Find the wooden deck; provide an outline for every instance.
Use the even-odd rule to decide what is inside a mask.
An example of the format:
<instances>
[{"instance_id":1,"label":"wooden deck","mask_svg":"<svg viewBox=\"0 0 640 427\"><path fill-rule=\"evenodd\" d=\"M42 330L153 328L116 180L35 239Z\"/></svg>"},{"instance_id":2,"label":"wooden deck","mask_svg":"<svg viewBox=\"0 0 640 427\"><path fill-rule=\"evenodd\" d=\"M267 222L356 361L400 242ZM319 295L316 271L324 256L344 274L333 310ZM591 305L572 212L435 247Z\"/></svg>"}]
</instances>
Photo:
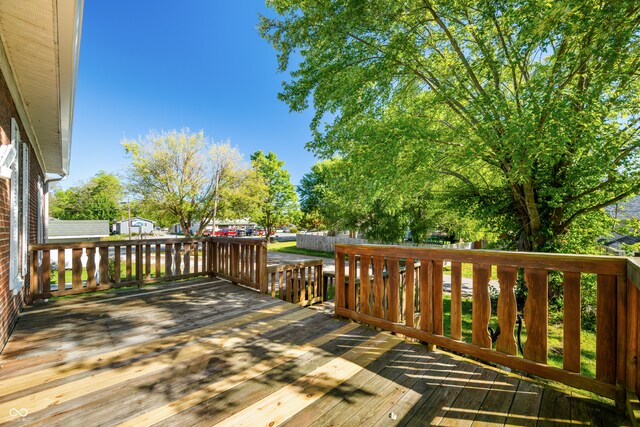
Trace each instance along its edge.
<instances>
[{"instance_id":1,"label":"wooden deck","mask_svg":"<svg viewBox=\"0 0 640 427\"><path fill-rule=\"evenodd\" d=\"M163 426L222 425L356 425L540 425L589 424L609 426L626 423L625 417L609 407L541 385L440 351L427 351L425 346L409 343L393 335L332 318L318 310L301 308L220 280L204 279L131 292L68 300L32 307L24 312L0 358L0 424L88 426L98 425Z\"/></svg>"}]
</instances>

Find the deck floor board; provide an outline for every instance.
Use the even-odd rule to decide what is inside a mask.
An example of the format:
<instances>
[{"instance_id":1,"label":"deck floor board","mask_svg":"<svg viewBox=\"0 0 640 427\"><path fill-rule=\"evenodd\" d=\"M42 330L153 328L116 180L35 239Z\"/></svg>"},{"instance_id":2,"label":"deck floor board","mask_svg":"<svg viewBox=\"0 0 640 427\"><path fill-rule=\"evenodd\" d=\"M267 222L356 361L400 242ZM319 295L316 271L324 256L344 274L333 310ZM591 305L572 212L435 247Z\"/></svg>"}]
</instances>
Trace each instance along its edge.
<instances>
[{"instance_id":1,"label":"deck floor board","mask_svg":"<svg viewBox=\"0 0 640 427\"><path fill-rule=\"evenodd\" d=\"M122 291L85 298L72 298L29 308L23 313L0 358L0 425L115 426L119 425L144 426L267 425L314 426L337 425L511 425L626 424L626 419L611 407L563 392L441 351L430 351L423 345L407 342L392 334L336 319L321 310L304 309L217 279L204 279L156 286L137 291ZM28 415L20 419L10 416L10 408L27 409Z\"/></svg>"}]
</instances>

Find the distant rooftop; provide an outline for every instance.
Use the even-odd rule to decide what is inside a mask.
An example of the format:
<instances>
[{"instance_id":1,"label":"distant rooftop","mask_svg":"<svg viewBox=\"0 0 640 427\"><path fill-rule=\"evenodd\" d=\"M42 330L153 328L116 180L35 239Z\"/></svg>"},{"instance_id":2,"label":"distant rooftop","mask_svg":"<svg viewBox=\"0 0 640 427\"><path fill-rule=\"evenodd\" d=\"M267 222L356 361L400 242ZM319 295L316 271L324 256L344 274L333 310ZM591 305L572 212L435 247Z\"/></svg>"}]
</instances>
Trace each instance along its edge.
<instances>
[{"instance_id":1,"label":"distant rooftop","mask_svg":"<svg viewBox=\"0 0 640 427\"><path fill-rule=\"evenodd\" d=\"M109 236L109 222L105 220L60 220L52 218L49 221L47 232L47 239L74 238L91 238Z\"/></svg>"},{"instance_id":2,"label":"distant rooftop","mask_svg":"<svg viewBox=\"0 0 640 427\"><path fill-rule=\"evenodd\" d=\"M620 220L625 220L629 218L640 218L640 195L636 195L627 201L614 204L611 205L606 208L607 212L612 216Z\"/></svg>"}]
</instances>

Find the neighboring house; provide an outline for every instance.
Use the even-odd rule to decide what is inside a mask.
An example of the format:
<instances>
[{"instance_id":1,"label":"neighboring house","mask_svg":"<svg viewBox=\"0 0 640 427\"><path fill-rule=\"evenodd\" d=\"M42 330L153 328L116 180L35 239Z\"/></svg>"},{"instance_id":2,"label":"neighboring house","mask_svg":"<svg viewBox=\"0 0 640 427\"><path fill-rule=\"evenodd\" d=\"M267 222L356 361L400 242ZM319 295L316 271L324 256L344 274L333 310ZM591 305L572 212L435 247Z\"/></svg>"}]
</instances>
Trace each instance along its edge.
<instances>
[{"instance_id":1,"label":"neighboring house","mask_svg":"<svg viewBox=\"0 0 640 427\"><path fill-rule=\"evenodd\" d=\"M150 234L154 232L155 226L154 222L150 220L138 217L131 217L131 232L139 234ZM129 234L129 220L125 219L115 223L113 231L114 229L115 234Z\"/></svg>"},{"instance_id":2,"label":"neighboring house","mask_svg":"<svg viewBox=\"0 0 640 427\"><path fill-rule=\"evenodd\" d=\"M613 218L619 221L617 227L618 231L624 230L624 224L627 219L634 218L640 218L640 195L637 195L624 202L621 202L607 206L605 209ZM616 232L612 232L611 236L598 240L607 252L616 255L626 255L622 245L632 245L640 242L640 237L622 234Z\"/></svg>"},{"instance_id":3,"label":"neighboring house","mask_svg":"<svg viewBox=\"0 0 640 427\"><path fill-rule=\"evenodd\" d=\"M622 245L633 245L640 242L640 237L636 236L625 235L614 232L612 232L610 237L600 239L599 241L604 247L607 252L616 255L624 256L626 252Z\"/></svg>"},{"instance_id":4,"label":"neighboring house","mask_svg":"<svg viewBox=\"0 0 640 427\"><path fill-rule=\"evenodd\" d=\"M52 218L48 222L46 243L91 242L99 241L101 238L109 236L109 222L105 220L60 220ZM65 269L72 269L72 249L69 248L65 250ZM53 264L57 266L57 258L58 250L51 250L50 255ZM82 260L84 267L86 264L86 258ZM99 261L99 254L96 254L96 261Z\"/></svg>"},{"instance_id":5,"label":"neighboring house","mask_svg":"<svg viewBox=\"0 0 640 427\"><path fill-rule=\"evenodd\" d=\"M236 229L240 228L244 229L249 228L254 228L258 225L254 222L252 222L248 219L238 219L234 220L222 220L216 222L216 230L227 228Z\"/></svg>"},{"instance_id":6,"label":"neighboring house","mask_svg":"<svg viewBox=\"0 0 640 427\"><path fill-rule=\"evenodd\" d=\"M29 265L28 244L45 241L47 212L46 197L49 181L63 179L69 172L70 149L83 2L79 0L2 0L0 5L0 236L0 350L2 349L25 301L29 290Z\"/></svg>"},{"instance_id":7,"label":"neighboring house","mask_svg":"<svg viewBox=\"0 0 640 427\"><path fill-rule=\"evenodd\" d=\"M622 222L629 218L640 218L640 195L637 195L624 202L622 202L611 205L606 208L607 212L614 218L619 220Z\"/></svg>"},{"instance_id":8,"label":"neighboring house","mask_svg":"<svg viewBox=\"0 0 640 427\"><path fill-rule=\"evenodd\" d=\"M87 241L99 241L101 238L109 236L109 222L105 220L66 220L50 219L47 229L47 243L61 243Z\"/></svg>"}]
</instances>

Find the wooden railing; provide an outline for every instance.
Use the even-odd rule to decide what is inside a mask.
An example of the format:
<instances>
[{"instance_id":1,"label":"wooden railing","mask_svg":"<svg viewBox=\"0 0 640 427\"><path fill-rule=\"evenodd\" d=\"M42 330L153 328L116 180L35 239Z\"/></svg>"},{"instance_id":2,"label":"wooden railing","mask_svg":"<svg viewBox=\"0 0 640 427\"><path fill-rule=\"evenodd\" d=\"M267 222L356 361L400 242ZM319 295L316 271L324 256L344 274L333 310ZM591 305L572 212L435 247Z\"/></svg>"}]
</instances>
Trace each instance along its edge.
<instances>
[{"instance_id":1,"label":"wooden railing","mask_svg":"<svg viewBox=\"0 0 640 427\"><path fill-rule=\"evenodd\" d=\"M292 264L284 265L279 265L268 267L268 271L270 278L270 288L271 296L275 298L305 306L323 302L323 260L319 259Z\"/></svg>"},{"instance_id":2,"label":"wooden railing","mask_svg":"<svg viewBox=\"0 0 640 427\"><path fill-rule=\"evenodd\" d=\"M325 301L335 299L335 272L323 272L323 294Z\"/></svg>"},{"instance_id":3,"label":"wooden railing","mask_svg":"<svg viewBox=\"0 0 640 427\"><path fill-rule=\"evenodd\" d=\"M560 382L623 402L625 390L640 391L638 351L640 264L620 257L579 256L569 255L469 250L427 249L369 245L336 245L335 316L349 318L480 359ZM595 378L581 374L581 275L592 273L597 276ZM562 275L564 296L563 351L562 368L548 365L548 275L552 270ZM462 263L473 264L471 342L462 341ZM514 332L517 316L517 304L514 290L520 273L523 277L528 291L523 315L526 338L522 355L518 354ZM450 319L449 332L445 336L443 297L443 265L450 262L451 274ZM492 266L496 266L500 291L496 310L492 313L489 289ZM494 343L488 329L492 315L496 316L501 332Z\"/></svg>"},{"instance_id":4,"label":"wooden railing","mask_svg":"<svg viewBox=\"0 0 640 427\"><path fill-rule=\"evenodd\" d=\"M202 238L198 239L167 239L38 244L30 245L31 263L29 300L32 302L50 297L84 293L120 287L139 285L164 280L176 280L204 276L218 276L261 290L266 293L267 285L266 262L266 244L263 240L245 239ZM52 270L52 264L57 267Z\"/></svg>"},{"instance_id":5,"label":"wooden railing","mask_svg":"<svg viewBox=\"0 0 640 427\"><path fill-rule=\"evenodd\" d=\"M217 276L228 279L233 283L239 283L259 291L264 294L268 294L267 255L267 246L265 240L228 238L211 238L212 263L212 270Z\"/></svg>"}]
</instances>

